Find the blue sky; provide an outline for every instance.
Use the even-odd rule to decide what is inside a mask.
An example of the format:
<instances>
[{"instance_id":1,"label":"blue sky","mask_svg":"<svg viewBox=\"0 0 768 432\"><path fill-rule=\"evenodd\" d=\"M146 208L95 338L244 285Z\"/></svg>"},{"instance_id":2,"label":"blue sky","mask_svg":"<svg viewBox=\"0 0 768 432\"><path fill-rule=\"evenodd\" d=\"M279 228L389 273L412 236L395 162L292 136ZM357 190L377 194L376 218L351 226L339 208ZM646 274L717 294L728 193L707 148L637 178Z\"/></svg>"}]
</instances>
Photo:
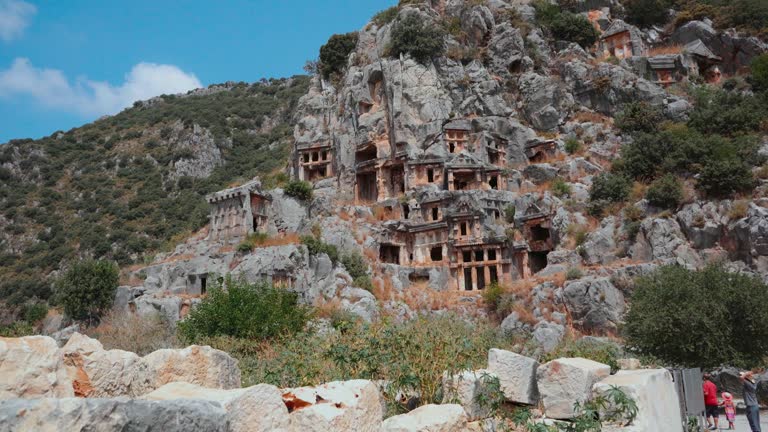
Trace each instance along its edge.
<instances>
[{"instance_id":1,"label":"blue sky","mask_svg":"<svg viewBox=\"0 0 768 432\"><path fill-rule=\"evenodd\" d=\"M362 27L375 12L396 4L398 0L221 0L133 0L129 1L79 0L0 0L0 143L13 138L38 138L59 130L66 130L114 112L138 99L226 81L255 81L265 77L283 77L301 73L305 60L317 57L318 49L332 34L356 30Z\"/></svg>"}]
</instances>

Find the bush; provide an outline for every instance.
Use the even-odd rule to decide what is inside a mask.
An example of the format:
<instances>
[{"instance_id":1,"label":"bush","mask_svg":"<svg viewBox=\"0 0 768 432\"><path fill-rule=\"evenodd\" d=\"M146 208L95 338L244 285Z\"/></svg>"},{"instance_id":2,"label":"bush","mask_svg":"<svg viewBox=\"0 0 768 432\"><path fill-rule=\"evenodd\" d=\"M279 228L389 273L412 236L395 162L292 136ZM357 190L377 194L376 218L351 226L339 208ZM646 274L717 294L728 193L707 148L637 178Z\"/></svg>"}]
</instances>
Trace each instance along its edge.
<instances>
[{"instance_id":1,"label":"bush","mask_svg":"<svg viewBox=\"0 0 768 432\"><path fill-rule=\"evenodd\" d=\"M380 28L385 25L393 21L397 17L398 11L398 6L394 6L387 9L381 11L377 13L372 17L372 21L376 26Z\"/></svg>"},{"instance_id":2,"label":"bush","mask_svg":"<svg viewBox=\"0 0 768 432\"><path fill-rule=\"evenodd\" d=\"M124 311L113 310L105 315L97 327L88 330L88 335L99 340L103 345L105 349L118 349L136 353L141 356L145 355L160 349L180 347L173 324L169 323L159 312L148 315L140 315Z\"/></svg>"},{"instance_id":3,"label":"bush","mask_svg":"<svg viewBox=\"0 0 768 432\"><path fill-rule=\"evenodd\" d=\"M736 159L721 160L713 159L706 163L702 170L696 186L707 195L717 197L727 196L737 192L744 192L752 189L755 185L754 178L750 169L744 162Z\"/></svg>"},{"instance_id":4,"label":"bush","mask_svg":"<svg viewBox=\"0 0 768 432\"><path fill-rule=\"evenodd\" d=\"M199 305L194 308L186 318L178 324L179 333L188 343L194 343L205 337L226 336L263 340L272 338L285 334L293 334L303 329L311 314L310 309L297 303L297 295L284 289L273 287L265 282L250 284L241 279L236 280L228 276L222 284L213 284Z\"/></svg>"},{"instance_id":5,"label":"bush","mask_svg":"<svg viewBox=\"0 0 768 432\"><path fill-rule=\"evenodd\" d=\"M312 199L313 193L313 187L311 183L305 181L297 180L291 180L286 186L284 190L286 195L302 200L307 201Z\"/></svg>"},{"instance_id":6,"label":"bush","mask_svg":"<svg viewBox=\"0 0 768 432\"><path fill-rule=\"evenodd\" d=\"M22 315L25 321L31 324L35 324L43 320L47 316L48 310L48 305L44 303L33 302L25 304L23 308Z\"/></svg>"},{"instance_id":7,"label":"bush","mask_svg":"<svg viewBox=\"0 0 768 432\"><path fill-rule=\"evenodd\" d=\"M626 105L622 111L616 116L615 125L623 132L628 133L645 132L650 133L658 131L660 125L663 120L663 116L660 110L646 102L633 102Z\"/></svg>"},{"instance_id":8,"label":"bush","mask_svg":"<svg viewBox=\"0 0 768 432\"><path fill-rule=\"evenodd\" d=\"M571 186L566 182L560 178L556 178L551 185L551 190L553 194L558 197L563 197L571 195Z\"/></svg>"},{"instance_id":9,"label":"bush","mask_svg":"<svg viewBox=\"0 0 768 432\"><path fill-rule=\"evenodd\" d=\"M669 17L668 12L669 5L667 1L661 0L631 0L624 3L626 14L626 21L640 27L645 28L653 26L666 24Z\"/></svg>"},{"instance_id":10,"label":"bush","mask_svg":"<svg viewBox=\"0 0 768 432\"><path fill-rule=\"evenodd\" d=\"M672 209L677 207L683 198L682 184L678 178L672 174L668 174L650 184L646 193L646 197L651 205L658 207Z\"/></svg>"},{"instance_id":11,"label":"bush","mask_svg":"<svg viewBox=\"0 0 768 432\"><path fill-rule=\"evenodd\" d=\"M337 73L341 73L347 65L348 58L351 52L353 52L357 44L358 36L356 32L342 34L334 34L329 39L320 49L320 71L325 78L329 78L331 74Z\"/></svg>"},{"instance_id":12,"label":"bush","mask_svg":"<svg viewBox=\"0 0 768 432\"><path fill-rule=\"evenodd\" d=\"M504 318L512 312L515 305L515 296L511 293L506 293L504 287L497 282L493 282L484 289L482 295L488 310L495 315L500 320Z\"/></svg>"},{"instance_id":13,"label":"bush","mask_svg":"<svg viewBox=\"0 0 768 432\"><path fill-rule=\"evenodd\" d=\"M755 89L756 90L761 91L768 90L768 54L763 54L756 57L752 60L750 67L751 74L750 81Z\"/></svg>"},{"instance_id":14,"label":"bush","mask_svg":"<svg viewBox=\"0 0 768 432\"><path fill-rule=\"evenodd\" d=\"M573 137L569 137L565 142L564 144L564 148L567 154L574 154L580 151L581 147L579 140Z\"/></svg>"},{"instance_id":15,"label":"bush","mask_svg":"<svg viewBox=\"0 0 768 432\"><path fill-rule=\"evenodd\" d=\"M361 254L357 250L349 253L345 254L341 257L340 261L352 278L355 279L369 275L368 274L368 266Z\"/></svg>"},{"instance_id":16,"label":"bush","mask_svg":"<svg viewBox=\"0 0 768 432\"><path fill-rule=\"evenodd\" d=\"M510 204L505 207L504 211L505 221L508 223L512 224L515 222L516 208L514 205Z\"/></svg>"},{"instance_id":17,"label":"bush","mask_svg":"<svg viewBox=\"0 0 768 432\"><path fill-rule=\"evenodd\" d=\"M701 88L695 94L694 110L690 113L688 125L704 134L718 134L726 136L734 136L747 133L760 131L761 123L768 115L767 105L761 97L717 89Z\"/></svg>"},{"instance_id":18,"label":"bush","mask_svg":"<svg viewBox=\"0 0 768 432\"><path fill-rule=\"evenodd\" d=\"M300 239L302 244L306 246L310 255L315 256L324 253L328 255L332 262L336 263L339 259L339 255L337 247L323 242L317 238L312 236L302 236Z\"/></svg>"},{"instance_id":19,"label":"bush","mask_svg":"<svg viewBox=\"0 0 768 432\"><path fill-rule=\"evenodd\" d=\"M418 14L411 14L396 21L392 29L389 51L392 56L398 56L402 54L410 54L417 62L424 63L435 57L441 56L445 49L444 36L442 29L433 23L423 21Z\"/></svg>"},{"instance_id":20,"label":"bush","mask_svg":"<svg viewBox=\"0 0 768 432\"><path fill-rule=\"evenodd\" d=\"M96 320L112 306L119 279L119 271L117 266L114 262L89 260L75 263L57 282L57 299L64 308L66 315L75 320Z\"/></svg>"},{"instance_id":21,"label":"bush","mask_svg":"<svg viewBox=\"0 0 768 432\"><path fill-rule=\"evenodd\" d=\"M729 272L719 266L710 266L698 272L675 266L665 266L650 274L637 280L625 321L624 332L628 345L639 353L654 356L673 365L708 368L726 364L750 368L762 363L768 344L768 328L764 324L768 318L768 286L758 279L742 274Z\"/></svg>"},{"instance_id":22,"label":"bush","mask_svg":"<svg viewBox=\"0 0 768 432\"><path fill-rule=\"evenodd\" d=\"M577 267L571 267L569 268L568 268L565 275L566 279L567 280L571 280L580 279L583 275L583 273L581 269Z\"/></svg>"},{"instance_id":23,"label":"bush","mask_svg":"<svg viewBox=\"0 0 768 432\"><path fill-rule=\"evenodd\" d=\"M576 43L586 49L594 45L597 41L599 36L598 32L589 20L583 16L566 12L561 14L550 24L549 28L557 39L563 40Z\"/></svg>"},{"instance_id":24,"label":"bush","mask_svg":"<svg viewBox=\"0 0 768 432\"><path fill-rule=\"evenodd\" d=\"M628 198L631 187L631 183L627 178L622 175L604 172L593 178L593 182L590 191L590 201L595 202L599 201L609 203L623 202Z\"/></svg>"}]
</instances>

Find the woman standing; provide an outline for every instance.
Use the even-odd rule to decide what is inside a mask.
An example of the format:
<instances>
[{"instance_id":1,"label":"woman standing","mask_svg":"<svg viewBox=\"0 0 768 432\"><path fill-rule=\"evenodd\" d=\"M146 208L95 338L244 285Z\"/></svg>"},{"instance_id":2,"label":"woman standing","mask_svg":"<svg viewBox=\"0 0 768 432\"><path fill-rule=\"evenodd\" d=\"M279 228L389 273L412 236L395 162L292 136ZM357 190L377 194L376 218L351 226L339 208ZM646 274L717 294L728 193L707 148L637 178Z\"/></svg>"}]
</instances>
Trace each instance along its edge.
<instances>
[{"instance_id":1,"label":"woman standing","mask_svg":"<svg viewBox=\"0 0 768 432\"><path fill-rule=\"evenodd\" d=\"M759 406L756 394L757 387L755 382L753 373L751 371L740 374L740 378L743 384L744 400L746 407L746 414L752 432L761 432L759 413Z\"/></svg>"}]
</instances>

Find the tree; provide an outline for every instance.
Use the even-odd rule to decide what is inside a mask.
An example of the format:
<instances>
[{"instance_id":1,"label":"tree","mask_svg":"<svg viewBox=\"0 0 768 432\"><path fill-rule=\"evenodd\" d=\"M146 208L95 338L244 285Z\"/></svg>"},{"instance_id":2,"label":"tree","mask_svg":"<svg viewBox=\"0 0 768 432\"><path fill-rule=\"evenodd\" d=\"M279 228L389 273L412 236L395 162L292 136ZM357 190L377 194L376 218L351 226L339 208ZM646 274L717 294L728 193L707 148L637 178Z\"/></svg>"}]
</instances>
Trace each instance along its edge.
<instances>
[{"instance_id":1,"label":"tree","mask_svg":"<svg viewBox=\"0 0 768 432\"><path fill-rule=\"evenodd\" d=\"M402 54L408 54L420 63L424 63L442 54L445 48L443 30L433 23L422 20L420 16L414 13L397 20L393 26L391 33L391 37L389 49L390 54L394 56L398 56Z\"/></svg>"},{"instance_id":2,"label":"tree","mask_svg":"<svg viewBox=\"0 0 768 432\"><path fill-rule=\"evenodd\" d=\"M191 343L205 337L224 336L265 340L281 335L295 333L303 329L311 314L309 307L298 305L296 293L262 282L251 284L241 279L235 280L228 276L223 282L213 284L202 302L191 311L187 318L178 324L181 336Z\"/></svg>"},{"instance_id":3,"label":"tree","mask_svg":"<svg viewBox=\"0 0 768 432\"><path fill-rule=\"evenodd\" d=\"M119 273L117 265L110 261L102 261L88 260L75 263L57 282L57 298L64 308L66 315L76 320L96 320L112 306L119 280Z\"/></svg>"},{"instance_id":4,"label":"tree","mask_svg":"<svg viewBox=\"0 0 768 432\"><path fill-rule=\"evenodd\" d=\"M629 195L631 185L629 180L624 176L607 172L603 172L594 178L590 192L590 201L605 201L611 203L625 201Z\"/></svg>"},{"instance_id":5,"label":"tree","mask_svg":"<svg viewBox=\"0 0 768 432\"><path fill-rule=\"evenodd\" d=\"M707 161L700 174L697 185L698 188L710 196L727 196L737 192L747 191L753 188L755 184L753 175L749 167L742 161L736 158L720 159L713 158Z\"/></svg>"},{"instance_id":6,"label":"tree","mask_svg":"<svg viewBox=\"0 0 768 432\"><path fill-rule=\"evenodd\" d=\"M651 205L663 208L676 208L683 198L683 194L682 185L679 179L673 174L668 174L652 182L646 193L646 197Z\"/></svg>"},{"instance_id":7,"label":"tree","mask_svg":"<svg viewBox=\"0 0 768 432\"><path fill-rule=\"evenodd\" d=\"M765 323L768 318L768 287L757 278L737 273L731 273L718 266L711 266L699 271L688 270L677 266L665 266L652 273L637 280L623 329L628 346L640 353L652 355L672 365L710 367L727 364L748 368L761 364L768 349L768 328Z\"/></svg>"},{"instance_id":8,"label":"tree","mask_svg":"<svg viewBox=\"0 0 768 432\"><path fill-rule=\"evenodd\" d=\"M342 34L334 34L329 39L320 49L320 70L324 78L328 78L333 73L340 73L346 67L349 55L356 47L358 36L356 32Z\"/></svg>"},{"instance_id":9,"label":"tree","mask_svg":"<svg viewBox=\"0 0 768 432\"><path fill-rule=\"evenodd\" d=\"M669 5L667 1L661 0L631 0L625 3L626 17L626 21L641 27L650 27L654 25L662 25L666 23L669 17L668 11Z\"/></svg>"}]
</instances>

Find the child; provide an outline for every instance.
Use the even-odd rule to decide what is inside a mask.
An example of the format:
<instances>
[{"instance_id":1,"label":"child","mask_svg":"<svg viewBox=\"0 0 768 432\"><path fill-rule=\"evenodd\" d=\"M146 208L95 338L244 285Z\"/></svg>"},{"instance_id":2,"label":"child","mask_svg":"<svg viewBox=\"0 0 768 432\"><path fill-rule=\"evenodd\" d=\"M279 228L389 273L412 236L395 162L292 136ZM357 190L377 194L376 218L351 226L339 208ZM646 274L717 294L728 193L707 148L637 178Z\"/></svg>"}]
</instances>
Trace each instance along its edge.
<instances>
[{"instance_id":1,"label":"child","mask_svg":"<svg viewBox=\"0 0 768 432\"><path fill-rule=\"evenodd\" d=\"M735 408L733 400L733 396L727 392L723 392L721 396L723 400L720 404L720 406L723 406L725 410L725 416L729 423L729 430L733 430L735 428L734 424L735 420Z\"/></svg>"}]
</instances>

